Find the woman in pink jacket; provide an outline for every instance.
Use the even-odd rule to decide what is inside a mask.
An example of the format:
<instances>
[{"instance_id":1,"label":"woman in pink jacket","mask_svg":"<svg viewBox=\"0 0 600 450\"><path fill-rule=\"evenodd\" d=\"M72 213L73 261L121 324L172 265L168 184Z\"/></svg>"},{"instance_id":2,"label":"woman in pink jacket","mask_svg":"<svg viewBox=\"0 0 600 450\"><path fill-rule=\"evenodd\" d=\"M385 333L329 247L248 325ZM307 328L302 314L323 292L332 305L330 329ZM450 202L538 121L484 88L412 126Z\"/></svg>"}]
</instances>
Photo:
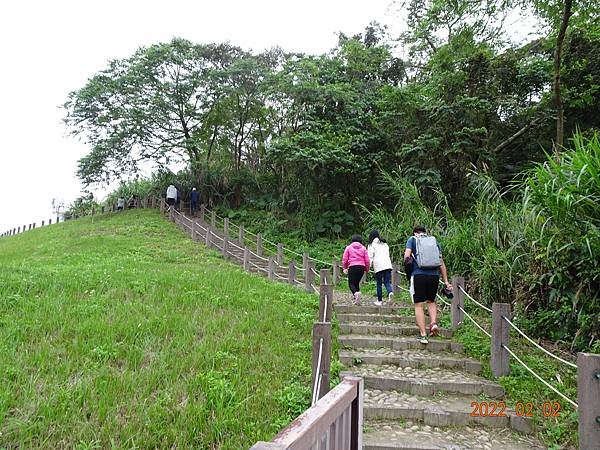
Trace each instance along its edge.
<instances>
[{"instance_id":1,"label":"woman in pink jacket","mask_svg":"<svg viewBox=\"0 0 600 450\"><path fill-rule=\"evenodd\" d=\"M353 295L354 304L360 303L360 282L363 276L363 274L369 271L370 262L367 250L362 243L362 237L359 235L352 235L351 242L345 249L342 260L342 265L344 273L348 275L348 279L349 287Z\"/></svg>"}]
</instances>

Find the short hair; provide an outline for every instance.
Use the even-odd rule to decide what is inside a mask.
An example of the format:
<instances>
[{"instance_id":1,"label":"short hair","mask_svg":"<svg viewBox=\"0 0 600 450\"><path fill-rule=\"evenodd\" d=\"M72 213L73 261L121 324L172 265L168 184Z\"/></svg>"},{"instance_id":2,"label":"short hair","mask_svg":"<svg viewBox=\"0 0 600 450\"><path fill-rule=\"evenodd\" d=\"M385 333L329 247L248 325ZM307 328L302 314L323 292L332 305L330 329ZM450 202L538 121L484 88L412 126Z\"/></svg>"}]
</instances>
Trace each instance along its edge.
<instances>
[{"instance_id":1,"label":"short hair","mask_svg":"<svg viewBox=\"0 0 600 450\"><path fill-rule=\"evenodd\" d=\"M413 233L426 233L426 229L425 227L421 225L418 225L413 228Z\"/></svg>"},{"instance_id":2,"label":"short hair","mask_svg":"<svg viewBox=\"0 0 600 450\"><path fill-rule=\"evenodd\" d=\"M362 236L357 234L353 234L351 238L351 243L357 242L361 244L363 243Z\"/></svg>"}]
</instances>

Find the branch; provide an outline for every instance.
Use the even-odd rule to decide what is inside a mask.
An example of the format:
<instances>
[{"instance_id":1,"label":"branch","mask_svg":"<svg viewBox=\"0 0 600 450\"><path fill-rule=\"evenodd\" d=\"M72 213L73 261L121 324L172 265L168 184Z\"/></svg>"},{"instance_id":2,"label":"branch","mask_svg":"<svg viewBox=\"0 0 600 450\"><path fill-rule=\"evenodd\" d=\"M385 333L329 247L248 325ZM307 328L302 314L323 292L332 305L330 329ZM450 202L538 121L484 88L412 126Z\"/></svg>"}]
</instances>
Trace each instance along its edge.
<instances>
[{"instance_id":1,"label":"branch","mask_svg":"<svg viewBox=\"0 0 600 450\"><path fill-rule=\"evenodd\" d=\"M511 144L520 137L528 130L533 126L538 124L542 119L538 117L523 127L514 134L494 148L493 153L498 153L499 152Z\"/></svg>"}]
</instances>

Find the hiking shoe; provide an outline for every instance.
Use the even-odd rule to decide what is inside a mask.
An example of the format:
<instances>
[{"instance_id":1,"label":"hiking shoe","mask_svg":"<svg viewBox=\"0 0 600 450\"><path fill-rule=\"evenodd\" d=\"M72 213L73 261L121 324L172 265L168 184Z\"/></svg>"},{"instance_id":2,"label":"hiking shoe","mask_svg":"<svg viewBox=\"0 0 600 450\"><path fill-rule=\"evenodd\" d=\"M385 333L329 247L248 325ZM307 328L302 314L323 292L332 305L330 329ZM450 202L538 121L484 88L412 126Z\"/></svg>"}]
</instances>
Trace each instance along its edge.
<instances>
[{"instance_id":1,"label":"hiking shoe","mask_svg":"<svg viewBox=\"0 0 600 450\"><path fill-rule=\"evenodd\" d=\"M435 322L430 325L430 335L433 337L437 336L439 333L439 326Z\"/></svg>"},{"instance_id":2,"label":"hiking shoe","mask_svg":"<svg viewBox=\"0 0 600 450\"><path fill-rule=\"evenodd\" d=\"M383 304L383 302L381 301L376 301L375 304L377 306L382 306Z\"/></svg>"},{"instance_id":3,"label":"hiking shoe","mask_svg":"<svg viewBox=\"0 0 600 450\"><path fill-rule=\"evenodd\" d=\"M422 344L428 344L429 342L427 336L420 336L419 338L419 342Z\"/></svg>"},{"instance_id":4,"label":"hiking shoe","mask_svg":"<svg viewBox=\"0 0 600 450\"><path fill-rule=\"evenodd\" d=\"M360 303L360 292L355 292L353 296L354 298L353 303L357 305L361 304Z\"/></svg>"},{"instance_id":5,"label":"hiking shoe","mask_svg":"<svg viewBox=\"0 0 600 450\"><path fill-rule=\"evenodd\" d=\"M388 295L388 302L391 303L393 302L393 292L389 292Z\"/></svg>"}]
</instances>

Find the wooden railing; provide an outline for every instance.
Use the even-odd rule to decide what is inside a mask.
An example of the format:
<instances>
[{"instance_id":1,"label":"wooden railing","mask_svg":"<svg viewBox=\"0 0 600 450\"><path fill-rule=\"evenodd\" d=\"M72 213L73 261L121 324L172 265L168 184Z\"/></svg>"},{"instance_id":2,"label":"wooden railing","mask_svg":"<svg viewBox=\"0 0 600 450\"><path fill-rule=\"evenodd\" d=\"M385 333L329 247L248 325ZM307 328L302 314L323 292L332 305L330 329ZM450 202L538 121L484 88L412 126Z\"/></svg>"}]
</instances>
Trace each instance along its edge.
<instances>
[{"instance_id":1,"label":"wooden railing","mask_svg":"<svg viewBox=\"0 0 600 450\"><path fill-rule=\"evenodd\" d=\"M338 385L292 422L269 442L258 442L250 449L252 450L358 450L362 449L362 440L363 382L362 378L346 377Z\"/></svg>"}]
</instances>

